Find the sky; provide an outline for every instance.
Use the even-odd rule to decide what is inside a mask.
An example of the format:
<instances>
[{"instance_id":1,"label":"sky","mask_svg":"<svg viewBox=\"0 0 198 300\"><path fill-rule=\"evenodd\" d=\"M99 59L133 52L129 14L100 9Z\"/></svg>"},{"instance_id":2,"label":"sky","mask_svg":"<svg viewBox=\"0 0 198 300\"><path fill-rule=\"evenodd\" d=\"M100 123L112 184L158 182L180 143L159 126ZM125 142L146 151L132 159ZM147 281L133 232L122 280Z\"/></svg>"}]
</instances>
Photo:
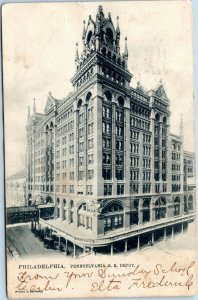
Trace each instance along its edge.
<instances>
[{"instance_id":1,"label":"sky","mask_svg":"<svg viewBox=\"0 0 198 300\"><path fill-rule=\"evenodd\" d=\"M70 80L75 73L75 61L76 42L79 42L79 53L82 48L82 38L83 20L87 21L90 14L94 20L97 12L98 4L102 5L106 17L110 11L114 26L118 15L121 34L121 51L124 51L124 40L127 35L129 56L128 68L133 75L131 86L136 87L138 80L147 89L155 88L162 79L167 94L171 102L171 115L170 124L172 133L179 134L179 126L181 115L183 115L184 129L184 148L189 151L194 151L194 128L193 69L192 29L191 6L188 1L132 1L128 2L81 3L38 3L8 4L3 6L3 73L4 95L5 146L6 176L10 175L24 168L25 164L27 112L27 106L30 105L32 113L33 101L35 97L37 112L44 112L47 96L50 90L55 98L62 99L73 90Z\"/></svg>"}]
</instances>

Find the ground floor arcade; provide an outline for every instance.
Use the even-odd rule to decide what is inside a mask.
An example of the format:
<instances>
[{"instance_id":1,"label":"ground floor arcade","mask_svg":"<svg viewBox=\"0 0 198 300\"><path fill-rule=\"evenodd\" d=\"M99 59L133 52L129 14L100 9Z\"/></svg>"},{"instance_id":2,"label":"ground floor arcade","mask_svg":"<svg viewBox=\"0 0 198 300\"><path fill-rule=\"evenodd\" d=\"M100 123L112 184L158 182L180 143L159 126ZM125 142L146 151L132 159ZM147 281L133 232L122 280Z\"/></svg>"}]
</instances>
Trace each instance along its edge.
<instances>
[{"instance_id":1,"label":"ground floor arcade","mask_svg":"<svg viewBox=\"0 0 198 300\"><path fill-rule=\"evenodd\" d=\"M143 249L146 247L151 247L157 243L169 240L185 233L188 229L189 223L194 220L194 216L192 215L178 220L173 220L166 223L155 224L155 225L137 229L133 231L119 234L112 236L107 236L102 238L92 239L91 236L80 237L75 236L69 232L65 232L54 223L42 219L38 222L33 221L30 228L40 237L43 242L45 247L52 247L65 253L65 255L70 255L74 258L82 255L83 256L89 254L111 254L111 255L122 252L126 253L131 250L138 251Z\"/></svg>"}]
</instances>

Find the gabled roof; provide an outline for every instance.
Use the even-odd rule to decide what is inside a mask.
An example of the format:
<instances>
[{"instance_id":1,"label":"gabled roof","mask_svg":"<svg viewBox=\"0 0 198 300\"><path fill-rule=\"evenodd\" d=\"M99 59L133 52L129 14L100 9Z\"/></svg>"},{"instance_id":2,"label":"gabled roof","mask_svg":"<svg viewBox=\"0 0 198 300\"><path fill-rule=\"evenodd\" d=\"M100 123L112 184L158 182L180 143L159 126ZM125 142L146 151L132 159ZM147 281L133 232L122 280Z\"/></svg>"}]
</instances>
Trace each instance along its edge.
<instances>
[{"instance_id":1,"label":"gabled roof","mask_svg":"<svg viewBox=\"0 0 198 300\"><path fill-rule=\"evenodd\" d=\"M53 97L51 92L50 91L47 97L47 102L45 108L45 113L55 106L56 104L60 102L60 100L58 100Z\"/></svg>"},{"instance_id":2,"label":"gabled roof","mask_svg":"<svg viewBox=\"0 0 198 300\"><path fill-rule=\"evenodd\" d=\"M167 101L168 99L168 98L163 85L161 79L159 83L157 86L154 91L156 95L157 96Z\"/></svg>"}]
</instances>

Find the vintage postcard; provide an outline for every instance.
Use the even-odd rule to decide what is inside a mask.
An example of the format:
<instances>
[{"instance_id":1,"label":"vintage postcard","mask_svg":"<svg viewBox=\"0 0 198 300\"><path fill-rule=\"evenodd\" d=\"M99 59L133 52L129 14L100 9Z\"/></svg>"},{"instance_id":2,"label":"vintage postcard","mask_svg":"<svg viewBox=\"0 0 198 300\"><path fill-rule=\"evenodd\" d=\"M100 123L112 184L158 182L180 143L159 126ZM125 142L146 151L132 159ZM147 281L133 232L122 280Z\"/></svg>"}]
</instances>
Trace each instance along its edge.
<instances>
[{"instance_id":1,"label":"vintage postcard","mask_svg":"<svg viewBox=\"0 0 198 300\"><path fill-rule=\"evenodd\" d=\"M121 297L154 296L189 296L197 293L196 215L195 178L195 157L193 63L192 14L190 1L120 1L112 2L19 3L3 5L2 10L3 88L4 94L5 174L6 251L7 255L7 293L10 298Z\"/></svg>"}]
</instances>

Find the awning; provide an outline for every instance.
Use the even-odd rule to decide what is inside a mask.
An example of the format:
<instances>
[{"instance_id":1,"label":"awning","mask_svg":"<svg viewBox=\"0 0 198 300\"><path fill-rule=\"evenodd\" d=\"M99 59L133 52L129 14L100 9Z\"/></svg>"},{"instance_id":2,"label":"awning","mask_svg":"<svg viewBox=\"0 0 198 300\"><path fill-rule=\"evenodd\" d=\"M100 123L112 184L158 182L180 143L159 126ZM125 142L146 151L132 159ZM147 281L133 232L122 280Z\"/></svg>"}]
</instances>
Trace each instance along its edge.
<instances>
[{"instance_id":1,"label":"awning","mask_svg":"<svg viewBox=\"0 0 198 300\"><path fill-rule=\"evenodd\" d=\"M49 208L54 207L56 206L52 203L48 204L38 205L39 210L41 208Z\"/></svg>"}]
</instances>

